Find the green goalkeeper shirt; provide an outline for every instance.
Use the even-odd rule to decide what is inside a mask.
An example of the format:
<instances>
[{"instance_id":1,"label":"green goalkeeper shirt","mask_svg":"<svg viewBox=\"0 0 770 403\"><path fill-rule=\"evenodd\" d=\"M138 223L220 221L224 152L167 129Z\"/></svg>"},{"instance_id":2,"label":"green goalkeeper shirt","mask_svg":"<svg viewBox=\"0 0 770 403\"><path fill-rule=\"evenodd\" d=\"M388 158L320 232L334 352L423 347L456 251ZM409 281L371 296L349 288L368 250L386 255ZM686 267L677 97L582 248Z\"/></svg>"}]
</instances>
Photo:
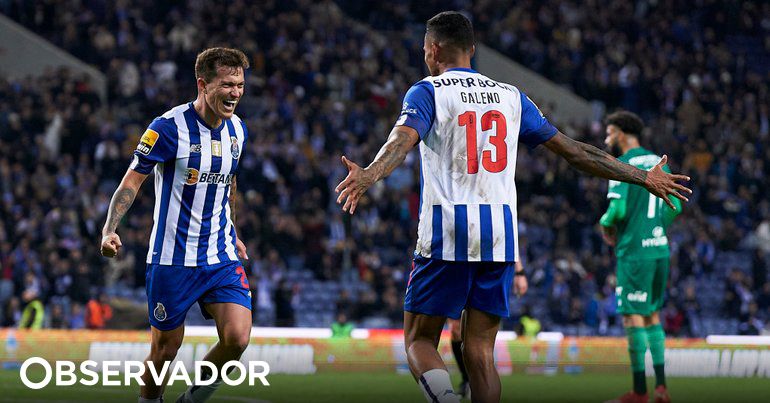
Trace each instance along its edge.
<instances>
[{"instance_id":1,"label":"green goalkeeper shirt","mask_svg":"<svg viewBox=\"0 0 770 403\"><path fill-rule=\"evenodd\" d=\"M667 227L681 210L681 204L677 198L669 196L676 207L676 212L666 205L661 199L653 195L641 186L610 180L607 197L611 200L607 212L601 217L600 224L605 227L617 226L615 253L618 258L639 258L652 259L670 256L670 251L666 231ZM641 147L630 150L618 159L643 170L650 170L660 161L660 157ZM665 165L664 170L670 172L669 168Z\"/></svg>"}]
</instances>

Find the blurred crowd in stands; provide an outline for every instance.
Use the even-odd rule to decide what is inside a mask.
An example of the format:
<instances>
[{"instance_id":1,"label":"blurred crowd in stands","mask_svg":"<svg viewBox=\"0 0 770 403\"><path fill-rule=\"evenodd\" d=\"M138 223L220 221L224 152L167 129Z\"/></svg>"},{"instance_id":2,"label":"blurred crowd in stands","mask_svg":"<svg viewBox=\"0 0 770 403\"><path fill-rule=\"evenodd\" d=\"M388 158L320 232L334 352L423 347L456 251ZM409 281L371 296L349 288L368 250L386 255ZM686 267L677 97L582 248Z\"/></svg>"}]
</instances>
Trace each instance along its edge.
<instances>
[{"instance_id":1,"label":"blurred crowd in stands","mask_svg":"<svg viewBox=\"0 0 770 403\"><path fill-rule=\"evenodd\" d=\"M338 158L343 154L362 165L370 162L395 121L405 90L426 75L421 50L426 19L445 8L467 9L477 31L477 39L609 111L622 107L641 114L647 125L641 143L660 154L668 154L674 170L690 174L694 195L670 230L672 269L668 302L661 314L668 333L679 336L700 336L712 332L761 333L770 322L770 197L770 5L755 1L601 1L581 2L565 0L503 2L454 0L447 3L434 0L378 2L333 1L187 2L71 0L59 2L2 2L0 11L106 74L108 81L107 99L101 99L88 77L56 69L36 78L0 78L0 317L4 326L20 325L24 306L32 306L48 327L84 327L92 312L104 326L107 297L143 300L145 260L154 196L146 184L118 231L123 242L122 258L109 261L98 256L98 242L107 206L143 130L153 117L195 97L193 66L196 53L207 46L224 45L242 48L250 58L246 95L237 109L252 134L241 161L237 229L247 246L256 325L330 325L340 311L354 323L400 327L403 296L416 234L420 163L415 152L383 183L372 188L352 219L342 214L331 190L346 172ZM503 324L511 329L524 312L542 322L543 329L583 334L612 334L619 330L614 297L614 258L595 227L606 206L606 181L586 177L543 149L519 152L517 175L522 256L531 284L530 294L513 302L514 317ZM553 105L539 106L564 133L601 147L604 136L600 112L589 125L562 120ZM299 317L305 310L320 308L320 315ZM537 88L524 88L537 103Z\"/></svg>"}]
</instances>

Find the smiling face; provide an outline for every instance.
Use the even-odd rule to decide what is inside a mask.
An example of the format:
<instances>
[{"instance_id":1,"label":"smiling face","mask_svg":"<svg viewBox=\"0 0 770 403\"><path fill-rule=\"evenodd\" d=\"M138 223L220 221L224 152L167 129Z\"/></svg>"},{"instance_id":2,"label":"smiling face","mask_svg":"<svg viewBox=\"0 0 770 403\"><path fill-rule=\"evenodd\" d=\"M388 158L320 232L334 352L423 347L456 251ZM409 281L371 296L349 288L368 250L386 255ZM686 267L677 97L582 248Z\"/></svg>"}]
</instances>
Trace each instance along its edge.
<instances>
[{"instance_id":1,"label":"smiling face","mask_svg":"<svg viewBox=\"0 0 770 403\"><path fill-rule=\"evenodd\" d=\"M230 119L234 113L236 107L244 92L245 82L243 68L238 67L221 66L217 68L217 75L210 82L206 82L203 78L198 78L198 83L199 89L203 92L205 101L207 105L207 109L213 113L219 119Z\"/></svg>"}]
</instances>

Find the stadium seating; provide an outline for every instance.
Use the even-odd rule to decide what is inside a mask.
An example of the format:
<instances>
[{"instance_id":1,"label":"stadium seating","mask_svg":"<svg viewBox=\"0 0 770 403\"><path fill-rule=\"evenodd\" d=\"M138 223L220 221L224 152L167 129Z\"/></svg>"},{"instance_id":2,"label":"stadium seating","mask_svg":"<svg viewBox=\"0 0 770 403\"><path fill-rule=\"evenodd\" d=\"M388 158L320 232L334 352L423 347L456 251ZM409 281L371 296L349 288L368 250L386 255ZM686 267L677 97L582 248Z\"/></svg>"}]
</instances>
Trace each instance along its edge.
<instances>
[{"instance_id":1,"label":"stadium seating","mask_svg":"<svg viewBox=\"0 0 770 403\"><path fill-rule=\"evenodd\" d=\"M347 289L353 305L353 318L359 326L398 327L400 321L385 308L385 294L394 292L403 297L415 237L419 163L411 157L382 188L375 188L353 218L342 217L331 190L345 172L337 159L343 153L361 164L371 160L395 120L405 89L425 75L421 50L423 22L445 3L434 1L379 2L364 11L358 1L288 2L230 2L217 14L202 2L142 2L125 9L123 3L68 1L47 3L42 12L27 2L4 2L0 11L107 74L109 102L101 105L88 83L60 69L35 79L0 77L0 255L5 283L13 285L11 295L0 294L0 322L13 325L8 301L32 287L49 306L57 295L76 300L75 291L84 287L95 297L100 290L144 305L144 264L147 228L151 225L152 193L145 187L119 231L125 244L122 263L108 263L98 255L97 240L109 199L145 126L165 109L194 98L193 63L196 52L210 44L242 47L252 61L246 95L238 110L252 134L243 159L239 190L244 195L237 224L251 254L250 281L255 300L255 324L273 325L278 309L293 312L293 326L329 326L335 318L340 292ZM679 335L737 334L768 275L770 243L760 224L770 225L770 204L765 191L770 185L770 55L768 25L759 23L770 5L755 1L742 1L715 33L703 28L721 12L715 5L694 13L681 2L663 2L650 9L634 8L631 1L593 1L593 9L576 9L573 1L515 2L503 12L489 12L494 2L459 1L474 19L479 39L609 111L622 106L641 113L649 127L641 141L658 153L668 153L674 169L690 173L695 194L670 231L673 259L670 295L674 311L685 313L685 287L694 285L699 309L690 311ZM621 335L620 322L601 304L614 293L613 258L594 227L605 206L606 182L578 174L545 150L521 150L517 164L531 168L517 175L523 255L532 285L529 295L513 301L513 313L528 305L546 329L577 335ZM561 120L558 111L541 104L543 110L566 134L600 146L604 137L601 123L584 126ZM734 316L728 316L726 297L733 269L746 273L742 281L751 291ZM375 292L375 309L361 309L360 295ZM674 24L659 27L657 15L676 15ZM596 322L588 325L592 301L599 305ZM76 267L86 261L90 275L76 276ZM241 29L225 33L225 16ZM194 307L189 324L203 321ZM288 298L276 298L284 281ZM758 314L770 324L770 307ZM648 36L639 35L637 27L650 27ZM25 284L25 273L35 274L30 284ZM504 327L515 327L515 316Z\"/></svg>"}]
</instances>

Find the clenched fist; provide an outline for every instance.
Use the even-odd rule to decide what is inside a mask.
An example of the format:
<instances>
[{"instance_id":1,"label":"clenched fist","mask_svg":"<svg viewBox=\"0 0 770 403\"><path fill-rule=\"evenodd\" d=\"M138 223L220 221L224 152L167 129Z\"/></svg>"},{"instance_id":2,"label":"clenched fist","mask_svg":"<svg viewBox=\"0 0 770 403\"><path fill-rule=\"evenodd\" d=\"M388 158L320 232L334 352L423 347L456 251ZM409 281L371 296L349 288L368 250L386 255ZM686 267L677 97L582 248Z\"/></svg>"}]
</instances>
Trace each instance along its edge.
<instances>
[{"instance_id":1,"label":"clenched fist","mask_svg":"<svg viewBox=\"0 0 770 403\"><path fill-rule=\"evenodd\" d=\"M107 234L102 238L101 243L101 254L108 258L112 258L116 256L122 245L120 238L116 233L112 232Z\"/></svg>"}]
</instances>

